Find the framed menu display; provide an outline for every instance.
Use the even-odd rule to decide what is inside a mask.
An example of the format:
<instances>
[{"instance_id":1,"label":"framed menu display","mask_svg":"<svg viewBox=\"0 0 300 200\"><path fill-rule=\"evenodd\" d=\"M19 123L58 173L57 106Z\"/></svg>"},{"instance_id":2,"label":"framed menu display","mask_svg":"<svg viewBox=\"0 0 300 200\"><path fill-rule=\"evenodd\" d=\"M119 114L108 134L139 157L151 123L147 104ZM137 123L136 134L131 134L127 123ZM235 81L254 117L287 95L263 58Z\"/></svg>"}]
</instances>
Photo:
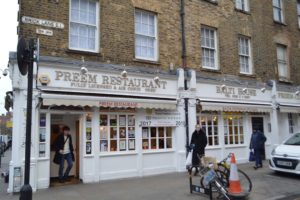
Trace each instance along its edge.
<instances>
[{"instance_id":1,"label":"framed menu display","mask_svg":"<svg viewBox=\"0 0 300 200\"><path fill-rule=\"evenodd\" d=\"M121 140L119 144L120 146L119 145L120 151L125 151L126 149L126 140Z\"/></svg>"},{"instance_id":2,"label":"framed menu display","mask_svg":"<svg viewBox=\"0 0 300 200\"><path fill-rule=\"evenodd\" d=\"M129 115L128 118L128 126L135 126L135 116L133 115Z\"/></svg>"},{"instance_id":3,"label":"framed menu display","mask_svg":"<svg viewBox=\"0 0 300 200\"><path fill-rule=\"evenodd\" d=\"M130 150L135 150L135 140L133 139L129 139L128 141L129 145L128 143L129 149Z\"/></svg>"},{"instance_id":4,"label":"framed menu display","mask_svg":"<svg viewBox=\"0 0 300 200\"><path fill-rule=\"evenodd\" d=\"M126 126L126 115L120 115L119 118L119 126Z\"/></svg>"},{"instance_id":5,"label":"framed menu display","mask_svg":"<svg viewBox=\"0 0 300 200\"><path fill-rule=\"evenodd\" d=\"M87 142L86 145L86 154L91 154L92 150L91 142Z\"/></svg>"}]
</instances>

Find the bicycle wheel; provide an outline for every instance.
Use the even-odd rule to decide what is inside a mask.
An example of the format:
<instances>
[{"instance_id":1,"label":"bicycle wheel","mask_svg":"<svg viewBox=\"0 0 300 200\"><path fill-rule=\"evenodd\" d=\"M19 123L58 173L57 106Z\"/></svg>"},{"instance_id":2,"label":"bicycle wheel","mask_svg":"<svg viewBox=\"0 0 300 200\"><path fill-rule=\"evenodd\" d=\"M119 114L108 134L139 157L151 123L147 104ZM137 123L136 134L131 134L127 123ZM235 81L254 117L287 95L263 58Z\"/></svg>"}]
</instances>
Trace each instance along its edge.
<instances>
[{"instance_id":1,"label":"bicycle wheel","mask_svg":"<svg viewBox=\"0 0 300 200\"><path fill-rule=\"evenodd\" d=\"M240 180L241 186L244 190L244 191L249 192L251 192L252 188L252 182L247 174L241 170L238 169L238 175Z\"/></svg>"},{"instance_id":2,"label":"bicycle wheel","mask_svg":"<svg viewBox=\"0 0 300 200\"><path fill-rule=\"evenodd\" d=\"M217 178L224 188L227 188L229 185L229 178L227 174L222 171L218 170L215 170L215 172L217 176ZM204 185L204 177L201 177L200 182L201 187L205 188L209 188L209 186L208 185ZM212 186L212 192L218 192L217 188L213 185Z\"/></svg>"}]
</instances>

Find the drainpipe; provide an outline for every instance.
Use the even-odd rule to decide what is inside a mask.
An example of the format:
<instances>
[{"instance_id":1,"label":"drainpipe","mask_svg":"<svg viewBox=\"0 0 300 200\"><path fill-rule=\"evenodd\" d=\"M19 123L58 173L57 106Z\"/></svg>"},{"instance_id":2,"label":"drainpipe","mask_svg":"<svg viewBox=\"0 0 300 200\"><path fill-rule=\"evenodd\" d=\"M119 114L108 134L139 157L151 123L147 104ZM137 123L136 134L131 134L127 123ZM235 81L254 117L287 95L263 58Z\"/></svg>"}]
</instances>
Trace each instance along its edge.
<instances>
[{"instance_id":1,"label":"drainpipe","mask_svg":"<svg viewBox=\"0 0 300 200\"><path fill-rule=\"evenodd\" d=\"M187 58L186 51L186 47L185 22L185 2L184 0L180 0L181 8L180 14L181 18L181 26L182 44L182 66L184 70L184 90L186 91L188 90L187 79L187 75L188 73L186 59ZM185 110L186 134L186 148L188 148L189 144L189 124L188 111L188 107L189 99L190 98L186 97L184 99ZM186 151L186 156L188 153L188 151Z\"/></svg>"}]
</instances>

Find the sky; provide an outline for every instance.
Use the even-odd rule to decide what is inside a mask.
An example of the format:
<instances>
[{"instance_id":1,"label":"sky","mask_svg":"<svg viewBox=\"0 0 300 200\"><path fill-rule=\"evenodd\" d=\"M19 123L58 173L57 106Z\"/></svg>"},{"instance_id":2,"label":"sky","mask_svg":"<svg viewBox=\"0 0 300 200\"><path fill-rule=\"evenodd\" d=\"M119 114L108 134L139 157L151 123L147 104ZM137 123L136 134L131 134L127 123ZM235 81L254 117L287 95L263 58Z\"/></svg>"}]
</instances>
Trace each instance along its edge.
<instances>
[{"instance_id":1,"label":"sky","mask_svg":"<svg viewBox=\"0 0 300 200\"><path fill-rule=\"evenodd\" d=\"M0 114L5 113L7 112L4 108L4 98L6 94L6 91L10 91L12 90L11 83L9 76L3 76L1 70L3 70L8 67L7 66L9 57L9 52L12 51L16 51L17 45L17 28L18 24L17 20L18 8L18 0L2 0L0 3L0 25L1 29L0 34L0 76L1 77L0 82Z\"/></svg>"}]
</instances>

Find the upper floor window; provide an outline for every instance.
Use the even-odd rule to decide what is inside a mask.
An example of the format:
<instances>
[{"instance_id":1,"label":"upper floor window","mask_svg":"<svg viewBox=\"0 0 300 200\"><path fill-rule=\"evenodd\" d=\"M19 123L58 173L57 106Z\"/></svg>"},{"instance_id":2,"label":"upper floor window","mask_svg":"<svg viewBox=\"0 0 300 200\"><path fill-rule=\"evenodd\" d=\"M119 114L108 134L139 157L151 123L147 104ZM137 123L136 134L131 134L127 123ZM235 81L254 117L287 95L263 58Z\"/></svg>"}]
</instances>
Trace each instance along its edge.
<instances>
[{"instance_id":1,"label":"upper floor window","mask_svg":"<svg viewBox=\"0 0 300 200\"><path fill-rule=\"evenodd\" d=\"M135 57L139 59L149 60L153 61L157 61L158 60L157 43L157 24L156 15L153 13L145 11L140 10L136 10L135 13Z\"/></svg>"},{"instance_id":2,"label":"upper floor window","mask_svg":"<svg viewBox=\"0 0 300 200\"><path fill-rule=\"evenodd\" d=\"M283 4L282 0L272 0L273 8L273 19L278 22L283 23L284 23L283 8Z\"/></svg>"},{"instance_id":3,"label":"upper floor window","mask_svg":"<svg viewBox=\"0 0 300 200\"><path fill-rule=\"evenodd\" d=\"M297 10L298 20L298 24L300 28L300 0L298 0L297 3Z\"/></svg>"},{"instance_id":4,"label":"upper floor window","mask_svg":"<svg viewBox=\"0 0 300 200\"><path fill-rule=\"evenodd\" d=\"M252 74L252 65L251 54L250 39L245 37L239 37L239 51L240 69L240 73L251 74Z\"/></svg>"},{"instance_id":5,"label":"upper floor window","mask_svg":"<svg viewBox=\"0 0 300 200\"><path fill-rule=\"evenodd\" d=\"M277 45L277 56L278 70L279 78L284 78L284 79L288 78L288 68L287 51L287 47L283 45Z\"/></svg>"},{"instance_id":6,"label":"upper floor window","mask_svg":"<svg viewBox=\"0 0 300 200\"><path fill-rule=\"evenodd\" d=\"M248 12L249 10L249 1L247 0L236 0L236 9Z\"/></svg>"},{"instance_id":7,"label":"upper floor window","mask_svg":"<svg viewBox=\"0 0 300 200\"><path fill-rule=\"evenodd\" d=\"M80 50L85 51L98 52L98 47L99 47L98 43L99 19L99 3L94 0L71 0L70 7L70 19L69 42L69 49Z\"/></svg>"},{"instance_id":8,"label":"upper floor window","mask_svg":"<svg viewBox=\"0 0 300 200\"><path fill-rule=\"evenodd\" d=\"M202 27L201 30L201 37L202 57L202 64L203 68L212 69L218 69L218 58L217 45L217 41L216 30L212 28L204 27Z\"/></svg>"}]
</instances>

